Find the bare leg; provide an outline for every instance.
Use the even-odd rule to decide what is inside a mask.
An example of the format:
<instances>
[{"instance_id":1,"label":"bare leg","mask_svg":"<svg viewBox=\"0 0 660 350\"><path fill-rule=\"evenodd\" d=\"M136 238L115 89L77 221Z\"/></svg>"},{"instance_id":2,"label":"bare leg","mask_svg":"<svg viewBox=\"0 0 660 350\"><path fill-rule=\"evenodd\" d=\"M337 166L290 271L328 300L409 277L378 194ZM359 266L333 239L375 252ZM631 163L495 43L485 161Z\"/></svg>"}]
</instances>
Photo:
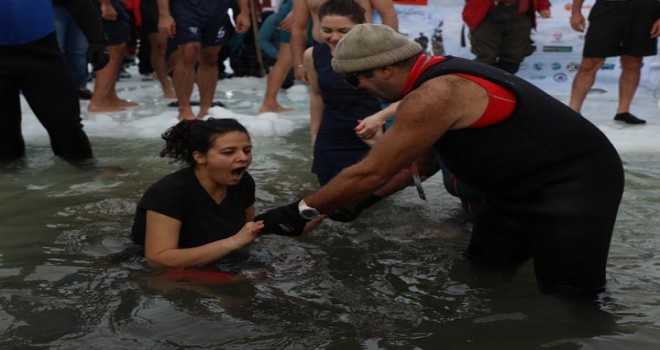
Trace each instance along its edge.
<instances>
[{"instance_id":1,"label":"bare leg","mask_svg":"<svg viewBox=\"0 0 660 350\"><path fill-rule=\"evenodd\" d=\"M150 55L150 60L156 77L160 82L163 92L164 98L169 99L173 99L177 97L174 91L174 87L168 76L169 69L165 60L167 45L167 40L166 36L160 33L148 33L149 39L152 45Z\"/></svg>"},{"instance_id":2,"label":"bare leg","mask_svg":"<svg viewBox=\"0 0 660 350\"><path fill-rule=\"evenodd\" d=\"M200 97L200 109L197 117L201 118L207 115L212 105L218 79L218 56L221 48L220 46L205 47L201 51L201 57L198 69L197 81Z\"/></svg>"},{"instance_id":3,"label":"bare leg","mask_svg":"<svg viewBox=\"0 0 660 350\"><path fill-rule=\"evenodd\" d=\"M578 71L573 81L569 105L570 108L577 112L581 111L582 106L587 94L595 82L596 73L605 61L605 58L591 58L583 57L583 58Z\"/></svg>"},{"instance_id":4,"label":"bare leg","mask_svg":"<svg viewBox=\"0 0 660 350\"><path fill-rule=\"evenodd\" d=\"M619 103L617 109L617 114L622 113L629 112L629 109L639 84L640 78L640 73L643 57L629 56L625 55L620 58L622 67L622 71L619 83Z\"/></svg>"},{"instance_id":5,"label":"bare leg","mask_svg":"<svg viewBox=\"0 0 660 350\"><path fill-rule=\"evenodd\" d=\"M178 109L179 111L178 120L191 119L195 119L196 117L192 110L190 99L193 91L195 80L195 66L200 55L201 47L200 43L188 43L179 45L178 49L180 56L176 63L174 70L174 87L179 106Z\"/></svg>"},{"instance_id":6,"label":"bare leg","mask_svg":"<svg viewBox=\"0 0 660 350\"><path fill-rule=\"evenodd\" d=\"M115 85L123 59L123 51L126 43L108 46L109 62L103 69L96 71L94 91L88 107L88 112L116 112L126 110L123 106L117 104L113 97L116 96Z\"/></svg>"},{"instance_id":7,"label":"bare leg","mask_svg":"<svg viewBox=\"0 0 660 350\"><path fill-rule=\"evenodd\" d=\"M280 43L277 59L274 65L271 69L267 77L267 82L264 99L259 110L260 113L267 112L283 112L293 110L293 108L280 105L277 100L277 95L292 65L292 59L290 45L287 43Z\"/></svg>"}]
</instances>

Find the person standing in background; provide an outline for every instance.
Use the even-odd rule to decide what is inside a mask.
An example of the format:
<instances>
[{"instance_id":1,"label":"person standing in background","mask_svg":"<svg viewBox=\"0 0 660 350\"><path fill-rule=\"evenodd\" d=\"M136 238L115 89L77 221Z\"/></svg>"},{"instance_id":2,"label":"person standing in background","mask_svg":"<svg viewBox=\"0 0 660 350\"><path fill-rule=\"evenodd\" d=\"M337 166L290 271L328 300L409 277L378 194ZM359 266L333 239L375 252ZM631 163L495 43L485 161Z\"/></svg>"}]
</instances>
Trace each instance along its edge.
<instances>
[{"instance_id":1,"label":"person standing in background","mask_svg":"<svg viewBox=\"0 0 660 350\"><path fill-rule=\"evenodd\" d=\"M229 0L202 0L198 1L178 0L158 0L159 19L158 28L166 36L173 39L179 53L174 70L174 87L178 102L179 120L201 118L207 115L212 105L218 79L218 57L226 31L222 26L229 7ZM241 33L247 32L251 25L247 0L238 0L239 12L235 19L236 23L236 32ZM200 101L200 109L197 115L192 112L191 97L196 80L199 89Z\"/></svg>"},{"instance_id":2,"label":"person standing in background","mask_svg":"<svg viewBox=\"0 0 660 350\"><path fill-rule=\"evenodd\" d=\"M309 29L311 20L311 34L315 42L319 43L323 42L320 36L319 28L318 9L326 0L299 0L294 2L292 11L293 21L291 29L291 38L292 62L296 78L300 80L304 85L308 83L303 62L303 54L307 46ZM383 23L398 31L398 17L392 0L355 0L366 10L365 14L367 23L373 22L373 18L374 12L378 12Z\"/></svg>"},{"instance_id":3,"label":"person standing in background","mask_svg":"<svg viewBox=\"0 0 660 350\"><path fill-rule=\"evenodd\" d=\"M176 51L172 52L167 59L168 40L166 35L160 32L158 26L159 17L157 0L140 0L140 8L142 16L142 31L148 38L150 45L149 59L156 77L160 83L163 93L164 99L175 99L176 97L173 84L168 75L174 66L176 61Z\"/></svg>"},{"instance_id":4,"label":"person standing in background","mask_svg":"<svg viewBox=\"0 0 660 350\"><path fill-rule=\"evenodd\" d=\"M595 82L596 73L608 57L620 56L621 74L619 81L619 97L617 110L613 120L629 124L645 124L646 120L638 118L630 113L630 107L639 84L643 57L657 55L657 38L660 34L660 3L656 0L597 0L589 15L589 26L586 32L582 60L578 71L573 81L569 105L573 110L580 112L587 94ZM573 0L570 22L572 28L579 32L584 32L586 25L582 10L583 0Z\"/></svg>"},{"instance_id":5,"label":"person standing in background","mask_svg":"<svg viewBox=\"0 0 660 350\"><path fill-rule=\"evenodd\" d=\"M22 93L37 118L47 131L54 154L75 165L87 165L93 163L93 152L88 138L83 129L80 116L80 105L75 84L58 45L53 15L52 0L22 0L18 1L0 1L0 104L3 108L3 112L0 116L0 162L11 162L21 159L25 154L25 144L21 129L22 116L20 94ZM105 44L106 39L101 27L100 18L89 0L61 0L76 20L89 42L88 59L96 71L102 68L108 63L108 55Z\"/></svg>"},{"instance_id":6,"label":"person standing in background","mask_svg":"<svg viewBox=\"0 0 660 350\"><path fill-rule=\"evenodd\" d=\"M535 11L539 13L543 19L550 17L550 0L467 0L463 9L462 16L464 21L470 30L471 51L476 56L474 60L495 66L512 74L518 71L522 61L533 52L532 43L530 37L532 29L536 27Z\"/></svg>"},{"instance_id":7,"label":"person standing in background","mask_svg":"<svg viewBox=\"0 0 660 350\"><path fill-rule=\"evenodd\" d=\"M129 18L119 0L95 0L92 2L98 6L98 12L101 15L104 32L107 38L107 47L110 57L109 63L102 69L97 71L95 75L95 82L93 95L87 108L88 112L118 112L123 111L127 108L137 106L137 103L120 98L117 94L116 89L116 84L124 59L124 52L130 35L128 22Z\"/></svg>"},{"instance_id":8,"label":"person standing in background","mask_svg":"<svg viewBox=\"0 0 660 350\"><path fill-rule=\"evenodd\" d=\"M87 61L87 53L88 47L87 40L70 12L63 3L62 0L53 0L53 9L58 43L63 54L66 62L72 73L74 81L76 85L79 98L83 100L90 100L92 93L87 87L88 72Z\"/></svg>"},{"instance_id":9,"label":"person standing in background","mask_svg":"<svg viewBox=\"0 0 660 350\"><path fill-rule=\"evenodd\" d=\"M364 8L355 0L326 0L318 10L320 35L323 41L306 50L304 54L304 62L311 91L310 98L310 134L314 157L313 158L312 172L316 174L319 184L322 186L343 169L358 162L371 148L356 134L355 130L361 120L375 114L381 110L380 102L374 97L356 90L343 79L343 75L333 71L330 63L334 49L341 38L354 26L365 22Z\"/></svg>"}]
</instances>

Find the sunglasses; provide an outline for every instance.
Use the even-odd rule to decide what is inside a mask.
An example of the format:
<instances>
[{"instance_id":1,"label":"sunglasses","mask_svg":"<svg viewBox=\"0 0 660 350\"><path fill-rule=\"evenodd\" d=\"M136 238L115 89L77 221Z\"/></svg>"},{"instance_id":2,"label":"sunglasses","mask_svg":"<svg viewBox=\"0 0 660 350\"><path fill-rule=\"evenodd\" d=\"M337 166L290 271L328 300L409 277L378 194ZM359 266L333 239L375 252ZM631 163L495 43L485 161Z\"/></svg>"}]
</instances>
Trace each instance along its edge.
<instances>
[{"instance_id":1,"label":"sunglasses","mask_svg":"<svg viewBox=\"0 0 660 350\"><path fill-rule=\"evenodd\" d=\"M365 74L370 72L373 70L363 70L365 71L361 71L350 73L348 73L344 74L344 80L350 85L355 88L357 88L359 84L358 76L361 74Z\"/></svg>"}]
</instances>

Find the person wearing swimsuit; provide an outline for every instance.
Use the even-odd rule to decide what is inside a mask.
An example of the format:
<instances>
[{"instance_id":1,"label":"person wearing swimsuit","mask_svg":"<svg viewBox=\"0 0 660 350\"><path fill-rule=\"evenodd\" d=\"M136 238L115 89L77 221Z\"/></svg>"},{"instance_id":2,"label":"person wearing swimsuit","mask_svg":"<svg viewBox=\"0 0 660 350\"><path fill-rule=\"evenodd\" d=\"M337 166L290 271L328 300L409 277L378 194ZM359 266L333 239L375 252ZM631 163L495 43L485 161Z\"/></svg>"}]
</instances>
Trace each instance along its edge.
<instances>
[{"instance_id":1,"label":"person wearing swimsuit","mask_svg":"<svg viewBox=\"0 0 660 350\"><path fill-rule=\"evenodd\" d=\"M362 161L343 170L325 186L301 200L304 210L312 208L321 213L329 213L368 196L378 189L397 181L407 186L399 169L416 160L422 172L426 171L437 157L460 179L483 195L483 201L475 214L472 237L467 250L468 256L492 263L519 264L532 258L538 285L543 292L564 292L599 293L605 288L607 255L624 185L623 167L617 151L601 131L578 113L526 81L495 67L456 57L426 57L418 44L384 26L367 24L354 27L337 45L332 62L333 69L344 74L355 87L386 101L401 101L393 124ZM256 217L265 223L264 232L288 228L301 232L306 219L300 218L298 202L272 209Z\"/></svg>"}]
</instances>

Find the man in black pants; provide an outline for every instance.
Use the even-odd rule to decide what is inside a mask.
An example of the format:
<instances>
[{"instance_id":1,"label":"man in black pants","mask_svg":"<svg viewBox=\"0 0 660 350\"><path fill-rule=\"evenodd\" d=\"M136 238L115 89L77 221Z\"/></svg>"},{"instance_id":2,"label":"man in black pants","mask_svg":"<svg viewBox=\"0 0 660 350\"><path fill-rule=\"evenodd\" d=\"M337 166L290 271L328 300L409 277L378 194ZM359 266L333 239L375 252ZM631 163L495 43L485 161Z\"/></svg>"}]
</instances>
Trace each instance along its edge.
<instances>
[{"instance_id":1,"label":"man in black pants","mask_svg":"<svg viewBox=\"0 0 660 350\"><path fill-rule=\"evenodd\" d=\"M15 2L0 2L0 105L4 109L0 115L0 162L12 162L25 156L25 144L21 130L21 121L22 117L20 99L21 92L40 122L46 129L49 135L53 152L74 165L85 165L94 162L91 146L81 123L79 102L76 88L71 74L61 54L56 37L51 0L22 0ZM102 67L108 62L104 44L105 40L101 26L100 19L88 0L63 0L90 42L88 57L96 70Z\"/></svg>"}]
</instances>

